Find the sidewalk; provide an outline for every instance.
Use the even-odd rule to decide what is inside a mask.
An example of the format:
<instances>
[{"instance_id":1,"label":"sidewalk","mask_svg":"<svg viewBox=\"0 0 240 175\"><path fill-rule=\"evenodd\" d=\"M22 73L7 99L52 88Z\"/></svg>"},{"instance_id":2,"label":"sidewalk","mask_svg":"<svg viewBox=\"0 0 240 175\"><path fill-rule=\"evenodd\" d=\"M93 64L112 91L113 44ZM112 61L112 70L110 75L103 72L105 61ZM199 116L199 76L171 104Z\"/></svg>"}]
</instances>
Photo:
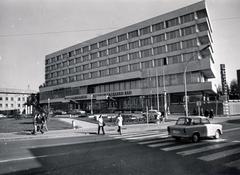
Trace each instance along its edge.
<instances>
[{"instance_id":1,"label":"sidewalk","mask_svg":"<svg viewBox=\"0 0 240 175\"><path fill-rule=\"evenodd\" d=\"M86 136L92 134L96 134L97 132L97 124L95 124L70 118L62 118L58 120L60 120L71 124L73 120L77 129L54 130L48 130L50 131L43 133L45 134L38 133L37 135L33 135L29 132L24 132L4 133L0 133L0 142L10 141L21 140L45 139L54 138L75 137L82 136ZM179 116L168 116L168 117L167 121L158 125L154 123L144 124L140 124L124 125L123 128L123 133L127 133L134 132L155 130L159 129L163 131L167 129L167 126L172 125L174 125ZM230 119L240 119L240 117L238 116L233 116L231 117L216 117L210 122L215 123L220 123ZM117 132L117 126L107 126L109 125L105 126L106 135L111 134L116 134Z\"/></svg>"}]
</instances>

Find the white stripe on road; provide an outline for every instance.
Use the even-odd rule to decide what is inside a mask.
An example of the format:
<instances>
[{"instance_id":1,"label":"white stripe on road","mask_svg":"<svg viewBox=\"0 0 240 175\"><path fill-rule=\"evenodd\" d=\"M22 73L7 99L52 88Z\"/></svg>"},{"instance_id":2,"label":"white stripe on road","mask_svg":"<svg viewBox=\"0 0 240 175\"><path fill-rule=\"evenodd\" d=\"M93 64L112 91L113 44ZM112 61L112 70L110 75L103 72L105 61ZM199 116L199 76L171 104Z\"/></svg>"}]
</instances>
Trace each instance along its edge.
<instances>
[{"instance_id":1,"label":"white stripe on road","mask_svg":"<svg viewBox=\"0 0 240 175\"><path fill-rule=\"evenodd\" d=\"M232 145L234 145L238 143L228 142L226 143L216 144L200 148L196 149L189 150L176 153L179 154L183 156L191 155L194 154L204 152L211 150L217 149L225 147Z\"/></svg>"},{"instance_id":2,"label":"white stripe on road","mask_svg":"<svg viewBox=\"0 0 240 175\"><path fill-rule=\"evenodd\" d=\"M128 140L138 140L150 138L155 138L159 136L166 136L166 134L156 134L152 135L146 135L142 136L130 137L126 139Z\"/></svg>"},{"instance_id":3,"label":"white stripe on road","mask_svg":"<svg viewBox=\"0 0 240 175\"><path fill-rule=\"evenodd\" d=\"M206 142L202 142L200 143L196 143L198 144L194 143L184 144L170 147L164 148L160 150L166 151L170 151L184 148L188 148L189 147L202 145L207 144Z\"/></svg>"},{"instance_id":4,"label":"white stripe on road","mask_svg":"<svg viewBox=\"0 0 240 175\"><path fill-rule=\"evenodd\" d=\"M228 132L238 130L240 130L240 126L239 128L234 128L223 130L223 132Z\"/></svg>"},{"instance_id":5,"label":"white stripe on road","mask_svg":"<svg viewBox=\"0 0 240 175\"><path fill-rule=\"evenodd\" d=\"M160 143L147 145L147 146L152 148L164 146L171 145L175 143L173 142L168 142L166 143Z\"/></svg>"},{"instance_id":6,"label":"white stripe on road","mask_svg":"<svg viewBox=\"0 0 240 175\"><path fill-rule=\"evenodd\" d=\"M199 157L198 159L205 161L211 161L226 157L232 155L240 153L240 148L236 148L234 149L228 150L212 154L205 156Z\"/></svg>"},{"instance_id":7,"label":"white stripe on road","mask_svg":"<svg viewBox=\"0 0 240 175\"><path fill-rule=\"evenodd\" d=\"M234 168L232 167L239 169L240 171L240 159L238 160L232 161L228 163L224 164L227 166L230 167Z\"/></svg>"},{"instance_id":8,"label":"white stripe on road","mask_svg":"<svg viewBox=\"0 0 240 175\"><path fill-rule=\"evenodd\" d=\"M118 134L110 135L116 138L126 138L134 136L142 136L147 135L160 133L159 134L161 133L157 131L158 132L149 132L145 133L147 132L143 133L132 133L124 134L120 135Z\"/></svg>"},{"instance_id":9,"label":"white stripe on road","mask_svg":"<svg viewBox=\"0 0 240 175\"><path fill-rule=\"evenodd\" d=\"M156 140L144 141L137 143L141 145L150 144L162 142L168 141L172 141L175 139L171 138L166 138L168 139Z\"/></svg>"}]
</instances>

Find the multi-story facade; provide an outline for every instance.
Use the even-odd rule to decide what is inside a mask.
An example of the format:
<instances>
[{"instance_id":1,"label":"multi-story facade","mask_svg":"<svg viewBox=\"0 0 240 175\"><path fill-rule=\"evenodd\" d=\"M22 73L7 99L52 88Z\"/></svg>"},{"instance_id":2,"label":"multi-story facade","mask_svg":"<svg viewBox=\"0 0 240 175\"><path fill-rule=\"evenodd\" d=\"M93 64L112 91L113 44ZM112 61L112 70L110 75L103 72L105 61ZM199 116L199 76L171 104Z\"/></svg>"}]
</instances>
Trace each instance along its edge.
<instances>
[{"instance_id":1,"label":"multi-story facade","mask_svg":"<svg viewBox=\"0 0 240 175\"><path fill-rule=\"evenodd\" d=\"M25 105L25 104L27 101L28 95L29 97L32 93L36 93L35 91L31 90L12 89L6 88L0 88L0 111L3 112L17 110L18 110L21 114L24 110L26 114L27 114L31 113L32 109L32 108Z\"/></svg>"},{"instance_id":2,"label":"multi-story facade","mask_svg":"<svg viewBox=\"0 0 240 175\"><path fill-rule=\"evenodd\" d=\"M200 2L144 21L135 24L103 35L53 53L46 56L45 65L45 85L40 88L40 103L44 104L51 103L52 108L63 108L67 109L78 108L85 110L89 110L92 104L94 111L98 112L105 109L126 110L145 110L146 106L155 108L159 105L162 110L164 101L163 93L166 92L167 104L171 112L184 112L183 98L184 96L184 71L187 65L186 79L188 95L190 96L189 103L193 103L193 107L195 102L207 99L209 95L214 93L212 83L208 80L215 77L212 68L213 61L212 54L212 47L211 28L204 0Z\"/></svg>"}]
</instances>

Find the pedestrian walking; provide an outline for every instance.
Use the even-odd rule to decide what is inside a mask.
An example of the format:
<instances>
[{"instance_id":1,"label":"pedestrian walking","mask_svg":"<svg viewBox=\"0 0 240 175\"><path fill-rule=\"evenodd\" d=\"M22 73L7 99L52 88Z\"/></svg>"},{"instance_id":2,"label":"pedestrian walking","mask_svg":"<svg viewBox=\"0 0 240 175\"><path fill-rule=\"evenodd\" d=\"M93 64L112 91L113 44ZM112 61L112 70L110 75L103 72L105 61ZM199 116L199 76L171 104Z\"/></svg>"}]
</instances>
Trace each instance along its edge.
<instances>
[{"instance_id":1,"label":"pedestrian walking","mask_svg":"<svg viewBox=\"0 0 240 175\"><path fill-rule=\"evenodd\" d=\"M160 117L161 123L165 121L165 112L163 110L161 113L161 119Z\"/></svg>"},{"instance_id":2,"label":"pedestrian walking","mask_svg":"<svg viewBox=\"0 0 240 175\"><path fill-rule=\"evenodd\" d=\"M42 117L43 122L42 129L45 128L46 131L48 131L47 122L48 118L46 114L44 112L42 115L43 119Z\"/></svg>"},{"instance_id":3,"label":"pedestrian walking","mask_svg":"<svg viewBox=\"0 0 240 175\"><path fill-rule=\"evenodd\" d=\"M35 117L34 115L33 125L34 123L34 128L32 132L32 134L36 134L39 130L43 135L44 131L42 130L43 128L43 124L44 122L43 117L40 112L36 112Z\"/></svg>"},{"instance_id":4,"label":"pedestrian walking","mask_svg":"<svg viewBox=\"0 0 240 175\"><path fill-rule=\"evenodd\" d=\"M204 113L205 118L206 117L209 117L209 112L207 108Z\"/></svg>"},{"instance_id":5,"label":"pedestrian walking","mask_svg":"<svg viewBox=\"0 0 240 175\"><path fill-rule=\"evenodd\" d=\"M121 129L122 131L123 119L123 118L121 114L119 113L118 117L117 118L117 122L116 120L118 127L118 128L117 132L121 135L122 134Z\"/></svg>"},{"instance_id":6,"label":"pedestrian walking","mask_svg":"<svg viewBox=\"0 0 240 175\"><path fill-rule=\"evenodd\" d=\"M157 124L160 125L161 121L161 112L158 112L157 115Z\"/></svg>"},{"instance_id":7,"label":"pedestrian walking","mask_svg":"<svg viewBox=\"0 0 240 175\"><path fill-rule=\"evenodd\" d=\"M102 129L102 132L104 136L105 134L104 127L105 125L102 115L100 115L98 119L98 136L100 133L100 129Z\"/></svg>"},{"instance_id":8,"label":"pedestrian walking","mask_svg":"<svg viewBox=\"0 0 240 175\"><path fill-rule=\"evenodd\" d=\"M212 119L214 118L213 109L211 109L209 113L209 118Z\"/></svg>"}]
</instances>

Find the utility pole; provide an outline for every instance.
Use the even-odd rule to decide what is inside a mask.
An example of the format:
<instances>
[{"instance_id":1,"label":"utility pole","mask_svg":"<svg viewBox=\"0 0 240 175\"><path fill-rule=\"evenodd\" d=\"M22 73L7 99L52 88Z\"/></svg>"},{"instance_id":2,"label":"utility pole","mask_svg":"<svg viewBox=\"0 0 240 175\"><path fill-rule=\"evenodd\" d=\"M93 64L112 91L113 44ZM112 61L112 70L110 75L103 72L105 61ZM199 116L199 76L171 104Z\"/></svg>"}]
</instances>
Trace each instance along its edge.
<instances>
[{"instance_id":1,"label":"utility pole","mask_svg":"<svg viewBox=\"0 0 240 175\"><path fill-rule=\"evenodd\" d=\"M159 92L158 83L159 85L158 80L158 73L156 68L156 80L157 94L157 110L159 111L160 110L159 107Z\"/></svg>"}]
</instances>

